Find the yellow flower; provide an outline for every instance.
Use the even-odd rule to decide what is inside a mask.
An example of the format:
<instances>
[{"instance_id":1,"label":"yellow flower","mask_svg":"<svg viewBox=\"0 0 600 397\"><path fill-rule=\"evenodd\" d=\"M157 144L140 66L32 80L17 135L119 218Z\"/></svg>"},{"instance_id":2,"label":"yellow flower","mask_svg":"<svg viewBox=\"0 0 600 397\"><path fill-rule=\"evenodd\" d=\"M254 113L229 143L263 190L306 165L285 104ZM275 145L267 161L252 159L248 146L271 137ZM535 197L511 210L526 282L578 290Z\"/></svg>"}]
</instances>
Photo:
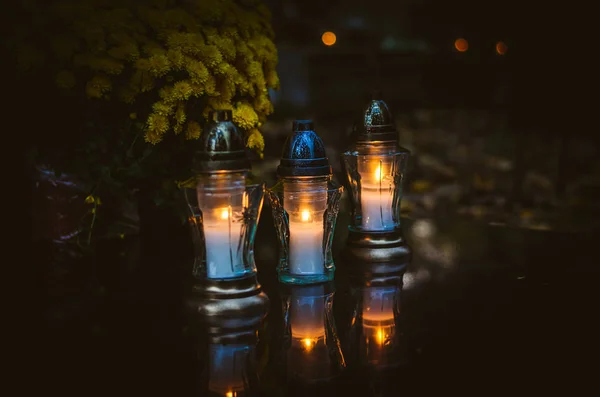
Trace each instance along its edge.
<instances>
[{"instance_id":1,"label":"yellow flower","mask_svg":"<svg viewBox=\"0 0 600 397\"><path fill-rule=\"evenodd\" d=\"M271 88L275 89L279 89L280 85L279 77L278 76L275 70L273 69L268 72L265 77L266 82L268 87Z\"/></svg>"},{"instance_id":2,"label":"yellow flower","mask_svg":"<svg viewBox=\"0 0 600 397\"><path fill-rule=\"evenodd\" d=\"M163 133L168 130L169 126L168 118L164 115L155 113L149 115L147 123L150 130L154 130Z\"/></svg>"},{"instance_id":3,"label":"yellow flower","mask_svg":"<svg viewBox=\"0 0 600 397\"><path fill-rule=\"evenodd\" d=\"M93 204L95 200L93 196L92 195L88 195L85 199L85 203L89 204Z\"/></svg>"},{"instance_id":4,"label":"yellow flower","mask_svg":"<svg viewBox=\"0 0 600 397\"><path fill-rule=\"evenodd\" d=\"M240 127L244 129L249 129L255 126L258 122L258 117L254 109L249 104L245 103L241 103L233 109L233 121Z\"/></svg>"},{"instance_id":5,"label":"yellow flower","mask_svg":"<svg viewBox=\"0 0 600 397\"><path fill-rule=\"evenodd\" d=\"M247 143L248 148L255 150L259 153L263 153L265 144L264 139L261 133L258 129L254 128L250 131L250 132Z\"/></svg>"},{"instance_id":6,"label":"yellow flower","mask_svg":"<svg viewBox=\"0 0 600 397\"><path fill-rule=\"evenodd\" d=\"M155 144L161 141L163 136L169 128L169 122L167 116L155 113L149 115L147 122L147 128L145 136L145 140L150 143Z\"/></svg>"},{"instance_id":7,"label":"yellow flower","mask_svg":"<svg viewBox=\"0 0 600 397\"><path fill-rule=\"evenodd\" d=\"M112 89L112 85L110 80L107 76L101 75L97 75L92 78L86 85L86 93L89 98L101 98L104 94L108 92Z\"/></svg>"},{"instance_id":8,"label":"yellow flower","mask_svg":"<svg viewBox=\"0 0 600 397\"><path fill-rule=\"evenodd\" d=\"M154 103L152 107L155 114L159 114L164 116L168 116L172 114L173 114L174 108L174 103L157 102L155 103Z\"/></svg>"},{"instance_id":9,"label":"yellow flower","mask_svg":"<svg viewBox=\"0 0 600 397\"><path fill-rule=\"evenodd\" d=\"M169 49L167 52L167 57L170 63L174 68L179 69L183 68L185 63L185 58L183 54L180 50L176 49Z\"/></svg>"},{"instance_id":10,"label":"yellow flower","mask_svg":"<svg viewBox=\"0 0 600 397\"><path fill-rule=\"evenodd\" d=\"M190 85L187 81L179 81L174 84L173 88L172 97L173 100L186 100L192 95L193 91Z\"/></svg>"},{"instance_id":11,"label":"yellow flower","mask_svg":"<svg viewBox=\"0 0 600 397\"><path fill-rule=\"evenodd\" d=\"M207 95L212 96L218 95L217 91L216 90L216 80L213 76L209 76L207 80L204 85L204 90Z\"/></svg>"},{"instance_id":12,"label":"yellow flower","mask_svg":"<svg viewBox=\"0 0 600 397\"><path fill-rule=\"evenodd\" d=\"M168 72L170 68L170 64L169 60L165 54L161 54L157 55L152 55L148 60L148 68L151 73L157 77L163 76Z\"/></svg>"},{"instance_id":13,"label":"yellow flower","mask_svg":"<svg viewBox=\"0 0 600 397\"><path fill-rule=\"evenodd\" d=\"M209 76L209 72L205 65L200 61L196 61L191 58L186 58L185 67L190 76L191 80L196 83L205 83Z\"/></svg>"},{"instance_id":14,"label":"yellow flower","mask_svg":"<svg viewBox=\"0 0 600 397\"><path fill-rule=\"evenodd\" d=\"M200 45L199 48L199 53L201 58L205 64L212 68L216 67L223 61L222 56L217 46L213 45Z\"/></svg>"},{"instance_id":15,"label":"yellow flower","mask_svg":"<svg viewBox=\"0 0 600 397\"><path fill-rule=\"evenodd\" d=\"M64 70L60 72L59 72L56 77L56 82L59 87L64 89L68 89L72 88L75 84L75 78L73 74L69 71Z\"/></svg>"},{"instance_id":16,"label":"yellow flower","mask_svg":"<svg viewBox=\"0 0 600 397\"><path fill-rule=\"evenodd\" d=\"M200 126L197 122L193 121L189 121L187 125L186 134L186 139L190 140L194 139L198 139L200 136L202 131Z\"/></svg>"},{"instance_id":17,"label":"yellow flower","mask_svg":"<svg viewBox=\"0 0 600 397\"><path fill-rule=\"evenodd\" d=\"M177 109L175 113L175 119L177 124L180 125L186 122L185 106L184 102L180 102L177 106Z\"/></svg>"}]
</instances>

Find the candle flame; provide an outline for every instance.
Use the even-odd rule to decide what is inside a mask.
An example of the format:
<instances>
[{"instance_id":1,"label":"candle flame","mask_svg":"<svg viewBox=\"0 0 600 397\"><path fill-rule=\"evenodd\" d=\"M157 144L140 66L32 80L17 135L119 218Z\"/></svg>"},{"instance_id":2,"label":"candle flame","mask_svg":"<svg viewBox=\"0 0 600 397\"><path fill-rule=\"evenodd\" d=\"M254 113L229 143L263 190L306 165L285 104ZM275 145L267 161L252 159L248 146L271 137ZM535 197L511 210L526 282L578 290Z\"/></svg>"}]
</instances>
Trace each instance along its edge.
<instances>
[{"instance_id":1,"label":"candle flame","mask_svg":"<svg viewBox=\"0 0 600 397\"><path fill-rule=\"evenodd\" d=\"M385 336L384 332L382 328L378 327L377 329L376 338L379 345L383 345L385 341Z\"/></svg>"},{"instance_id":2,"label":"candle flame","mask_svg":"<svg viewBox=\"0 0 600 397\"><path fill-rule=\"evenodd\" d=\"M301 340L304 346L305 351L309 352L310 351L313 349L315 343L314 342L311 338L305 338Z\"/></svg>"},{"instance_id":3,"label":"candle flame","mask_svg":"<svg viewBox=\"0 0 600 397\"><path fill-rule=\"evenodd\" d=\"M301 218L303 222L308 222L310 219L310 211L306 210L302 210L301 214Z\"/></svg>"},{"instance_id":4,"label":"candle flame","mask_svg":"<svg viewBox=\"0 0 600 397\"><path fill-rule=\"evenodd\" d=\"M375 179L378 181L382 180L381 179L381 166L378 166L375 172Z\"/></svg>"},{"instance_id":5,"label":"candle flame","mask_svg":"<svg viewBox=\"0 0 600 397\"><path fill-rule=\"evenodd\" d=\"M221 211L221 219L226 220L229 218L229 209L227 208L223 208Z\"/></svg>"},{"instance_id":6,"label":"candle flame","mask_svg":"<svg viewBox=\"0 0 600 397\"><path fill-rule=\"evenodd\" d=\"M237 394L237 392L234 392L230 391L226 393L226 397L235 397Z\"/></svg>"}]
</instances>

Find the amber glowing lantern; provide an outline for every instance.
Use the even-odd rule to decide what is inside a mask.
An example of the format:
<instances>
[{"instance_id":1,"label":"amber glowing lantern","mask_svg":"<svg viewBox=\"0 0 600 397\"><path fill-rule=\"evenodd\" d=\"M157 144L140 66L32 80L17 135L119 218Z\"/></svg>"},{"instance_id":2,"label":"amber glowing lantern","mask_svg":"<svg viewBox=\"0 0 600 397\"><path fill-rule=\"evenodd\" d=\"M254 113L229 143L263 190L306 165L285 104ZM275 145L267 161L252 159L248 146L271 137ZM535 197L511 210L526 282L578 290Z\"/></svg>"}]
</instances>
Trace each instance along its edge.
<instances>
[{"instance_id":1,"label":"amber glowing lantern","mask_svg":"<svg viewBox=\"0 0 600 397\"><path fill-rule=\"evenodd\" d=\"M406 263L410 256L410 250L403 237L400 221L400 206L402 195L402 187L407 162L410 152L398 145L398 134L386 103L375 94L364 112L363 125L355 132L356 140L352 148L341 155L350 191L352 214L349 227L348 252L351 256L365 261Z\"/></svg>"}]
</instances>

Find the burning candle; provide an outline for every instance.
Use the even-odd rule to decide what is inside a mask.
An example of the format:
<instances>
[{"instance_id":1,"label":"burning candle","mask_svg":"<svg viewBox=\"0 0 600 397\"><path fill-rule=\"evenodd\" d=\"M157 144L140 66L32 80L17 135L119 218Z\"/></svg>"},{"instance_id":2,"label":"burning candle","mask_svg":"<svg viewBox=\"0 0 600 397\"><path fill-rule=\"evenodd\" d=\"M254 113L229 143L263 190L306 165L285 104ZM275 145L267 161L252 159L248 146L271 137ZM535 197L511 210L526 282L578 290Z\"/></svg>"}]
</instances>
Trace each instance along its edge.
<instances>
[{"instance_id":1,"label":"burning candle","mask_svg":"<svg viewBox=\"0 0 600 397\"><path fill-rule=\"evenodd\" d=\"M286 139L277 173L279 178L278 183L268 191L280 246L280 263L277 270L280 281L291 284L311 284L332 280L335 269L331 249L336 218L343 188L333 183L331 167L325 153L324 144L315 132L313 123L309 120L296 120L293 126L293 133Z\"/></svg>"},{"instance_id":2,"label":"burning candle","mask_svg":"<svg viewBox=\"0 0 600 397\"><path fill-rule=\"evenodd\" d=\"M393 179L389 172L391 167L383 159L376 156L362 156L363 160L359 162L359 172L362 176L361 183L361 200L362 226L363 230L368 231L374 231L393 230L396 224L393 218L393 196L394 192Z\"/></svg>"},{"instance_id":3,"label":"burning candle","mask_svg":"<svg viewBox=\"0 0 600 397\"><path fill-rule=\"evenodd\" d=\"M249 200L245 184L245 174L213 175L209 183L205 180L200 181L197 187L198 202L201 209L205 244L206 274L207 279L222 279L239 277L244 274L245 270L243 250L244 231L243 226L244 219L243 214L248 205Z\"/></svg>"},{"instance_id":4,"label":"burning candle","mask_svg":"<svg viewBox=\"0 0 600 397\"><path fill-rule=\"evenodd\" d=\"M289 262L290 274L307 275L324 274L323 225L323 218L327 203L327 180L323 178L316 180L311 179L304 180L286 181L284 185L284 206L289 216Z\"/></svg>"},{"instance_id":5,"label":"burning candle","mask_svg":"<svg viewBox=\"0 0 600 397\"><path fill-rule=\"evenodd\" d=\"M242 223L233 221L233 216L234 212L233 207L229 206L214 210L215 215L204 219L204 233L206 244L206 253L207 275L208 279L215 278L228 278L235 277L243 266L243 262L242 247L240 243L242 227ZM242 206L236 208L235 213L242 213Z\"/></svg>"}]
</instances>

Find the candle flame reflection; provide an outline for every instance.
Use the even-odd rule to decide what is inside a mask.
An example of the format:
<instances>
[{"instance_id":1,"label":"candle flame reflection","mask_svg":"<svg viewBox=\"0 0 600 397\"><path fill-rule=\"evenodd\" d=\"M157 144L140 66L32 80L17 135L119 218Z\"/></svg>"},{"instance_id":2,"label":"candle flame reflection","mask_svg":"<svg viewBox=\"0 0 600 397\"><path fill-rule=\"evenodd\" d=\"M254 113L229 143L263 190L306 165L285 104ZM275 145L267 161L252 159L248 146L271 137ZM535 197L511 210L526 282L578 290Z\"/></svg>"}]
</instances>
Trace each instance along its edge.
<instances>
[{"instance_id":1,"label":"candle flame reflection","mask_svg":"<svg viewBox=\"0 0 600 397\"><path fill-rule=\"evenodd\" d=\"M382 180L381 179L381 166L378 166L375 172L375 179L378 181Z\"/></svg>"},{"instance_id":2,"label":"candle flame reflection","mask_svg":"<svg viewBox=\"0 0 600 397\"><path fill-rule=\"evenodd\" d=\"M310 338L303 338L302 341L304 348L304 349L306 352L310 352L314 347L316 345L316 341Z\"/></svg>"},{"instance_id":3,"label":"candle flame reflection","mask_svg":"<svg viewBox=\"0 0 600 397\"><path fill-rule=\"evenodd\" d=\"M379 345L383 345L383 344L385 340L385 336L383 330L380 328L378 328L377 333L377 341Z\"/></svg>"},{"instance_id":4,"label":"candle flame reflection","mask_svg":"<svg viewBox=\"0 0 600 397\"><path fill-rule=\"evenodd\" d=\"M306 210L302 210L301 215L301 220L304 222L308 222L310 219L310 211L305 209Z\"/></svg>"},{"instance_id":5,"label":"candle flame reflection","mask_svg":"<svg viewBox=\"0 0 600 397\"><path fill-rule=\"evenodd\" d=\"M229 208L225 208L221 209L221 216L220 214L221 219L226 220L229 218Z\"/></svg>"}]
</instances>

